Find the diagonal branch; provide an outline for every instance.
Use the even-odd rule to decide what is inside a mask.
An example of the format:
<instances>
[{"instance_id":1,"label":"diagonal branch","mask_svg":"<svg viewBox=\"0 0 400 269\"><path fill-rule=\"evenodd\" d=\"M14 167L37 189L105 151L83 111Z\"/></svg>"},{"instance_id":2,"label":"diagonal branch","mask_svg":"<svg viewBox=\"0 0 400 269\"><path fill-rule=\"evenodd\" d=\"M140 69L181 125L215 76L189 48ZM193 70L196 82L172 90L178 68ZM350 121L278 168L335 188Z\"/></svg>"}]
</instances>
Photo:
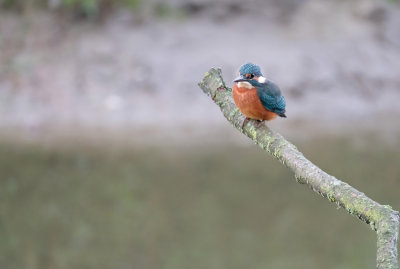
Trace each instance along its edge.
<instances>
[{"instance_id":1,"label":"diagonal branch","mask_svg":"<svg viewBox=\"0 0 400 269\"><path fill-rule=\"evenodd\" d=\"M296 147L279 134L274 132L264 125L258 127L254 121L250 121L244 128L241 127L244 117L236 106L233 100L231 90L224 83L220 69L212 68L205 76L199 84L203 91L213 99L229 122L241 132L250 138L262 148L272 155L293 172L297 182L301 184L307 184L312 190L326 198L331 202L343 208L348 212L371 226L371 228L377 232L377 269L398 269L397 245L399 221L399 213L387 205L381 205L369 198L363 193L323 171L304 157L302 153L298 151Z\"/></svg>"}]
</instances>

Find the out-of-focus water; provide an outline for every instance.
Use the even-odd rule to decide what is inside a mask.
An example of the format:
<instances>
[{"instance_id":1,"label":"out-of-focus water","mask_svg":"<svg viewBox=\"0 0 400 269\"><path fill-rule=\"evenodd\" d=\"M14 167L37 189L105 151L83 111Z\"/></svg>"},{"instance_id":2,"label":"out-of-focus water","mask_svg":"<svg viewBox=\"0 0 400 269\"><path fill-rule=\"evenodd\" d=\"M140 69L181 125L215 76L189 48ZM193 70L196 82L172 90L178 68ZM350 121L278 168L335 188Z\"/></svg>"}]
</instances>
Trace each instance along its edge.
<instances>
[{"instance_id":1,"label":"out-of-focus water","mask_svg":"<svg viewBox=\"0 0 400 269\"><path fill-rule=\"evenodd\" d=\"M375 268L376 235L368 226L317 195L303 185L296 184L292 175L282 165L255 146L243 147L229 145L216 147L212 146L180 148L173 147L149 148L131 146L123 151L112 147L92 148L88 146L59 149L42 146L13 146L2 143L0 157L0 268L25 268L219 268ZM380 203L390 204L396 209L400 208L399 188L400 184L400 148L372 144L367 147L355 147L345 140L329 140L297 144L299 148L313 161L328 172L349 183Z\"/></svg>"}]
</instances>

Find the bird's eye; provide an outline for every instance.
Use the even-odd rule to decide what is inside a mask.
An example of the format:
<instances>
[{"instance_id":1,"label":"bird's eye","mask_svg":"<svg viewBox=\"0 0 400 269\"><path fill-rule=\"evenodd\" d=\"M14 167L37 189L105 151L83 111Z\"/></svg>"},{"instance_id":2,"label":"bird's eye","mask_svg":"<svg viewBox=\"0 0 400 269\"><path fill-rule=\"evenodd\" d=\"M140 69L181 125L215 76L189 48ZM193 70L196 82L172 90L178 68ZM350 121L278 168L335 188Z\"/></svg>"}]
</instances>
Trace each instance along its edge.
<instances>
[{"instance_id":1,"label":"bird's eye","mask_svg":"<svg viewBox=\"0 0 400 269\"><path fill-rule=\"evenodd\" d=\"M254 78L254 74L246 74L246 78L249 79L250 79Z\"/></svg>"}]
</instances>

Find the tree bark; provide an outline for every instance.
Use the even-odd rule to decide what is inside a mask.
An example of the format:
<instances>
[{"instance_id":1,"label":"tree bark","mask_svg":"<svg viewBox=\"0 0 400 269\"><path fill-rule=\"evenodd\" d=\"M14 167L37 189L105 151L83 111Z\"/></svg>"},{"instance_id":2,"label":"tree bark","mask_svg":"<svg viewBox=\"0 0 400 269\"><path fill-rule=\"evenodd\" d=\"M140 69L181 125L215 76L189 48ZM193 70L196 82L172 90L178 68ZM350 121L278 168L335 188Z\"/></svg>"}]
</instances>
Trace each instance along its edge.
<instances>
[{"instance_id":1,"label":"tree bark","mask_svg":"<svg viewBox=\"0 0 400 269\"><path fill-rule=\"evenodd\" d=\"M263 149L272 155L293 172L297 182L301 184L305 184L317 193L343 208L349 213L366 223L377 233L377 269L398 269L398 256L397 245L399 222L399 213L387 205L381 205L369 198L363 193L323 171L303 156L294 145L287 141L284 137L268 128L266 125L258 125L255 121L251 120L242 128L242 123L245 118L236 106L233 100L231 89L226 86L223 80L221 70L212 68L205 76L199 85L202 90L213 99L229 122L241 132L250 138Z\"/></svg>"}]
</instances>

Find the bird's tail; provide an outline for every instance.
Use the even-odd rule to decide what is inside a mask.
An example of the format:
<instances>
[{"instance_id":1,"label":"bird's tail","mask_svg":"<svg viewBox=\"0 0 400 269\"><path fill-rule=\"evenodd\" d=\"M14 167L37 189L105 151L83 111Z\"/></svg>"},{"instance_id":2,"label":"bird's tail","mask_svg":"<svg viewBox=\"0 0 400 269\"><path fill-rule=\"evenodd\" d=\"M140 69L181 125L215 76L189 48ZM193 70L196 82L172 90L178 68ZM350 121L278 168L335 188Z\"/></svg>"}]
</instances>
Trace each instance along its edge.
<instances>
[{"instance_id":1,"label":"bird's tail","mask_svg":"<svg viewBox=\"0 0 400 269\"><path fill-rule=\"evenodd\" d=\"M286 113L276 113L281 117L287 118L288 117L284 114Z\"/></svg>"}]
</instances>

